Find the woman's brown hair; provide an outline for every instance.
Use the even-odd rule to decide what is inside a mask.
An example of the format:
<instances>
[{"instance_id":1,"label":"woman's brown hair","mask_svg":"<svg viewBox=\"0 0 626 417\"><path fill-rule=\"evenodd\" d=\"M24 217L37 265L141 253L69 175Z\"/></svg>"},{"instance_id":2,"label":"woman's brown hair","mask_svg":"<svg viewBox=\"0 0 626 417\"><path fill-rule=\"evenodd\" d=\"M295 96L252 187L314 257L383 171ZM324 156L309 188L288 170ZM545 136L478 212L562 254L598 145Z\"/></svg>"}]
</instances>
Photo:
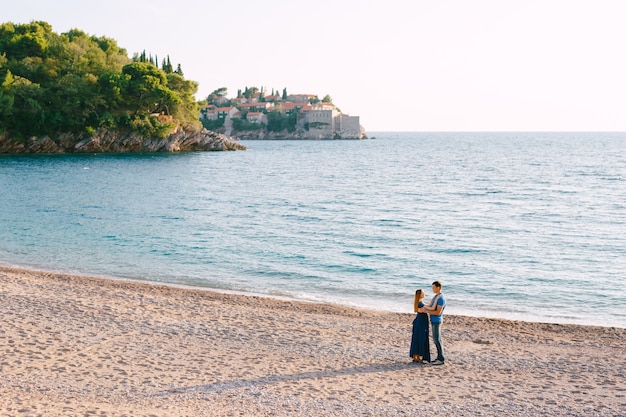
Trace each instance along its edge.
<instances>
[{"instance_id":1,"label":"woman's brown hair","mask_svg":"<svg viewBox=\"0 0 626 417\"><path fill-rule=\"evenodd\" d=\"M416 290L414 301L414 312L418 312L418 308L419 302L423 299L425 295L422 289L417 289L419 290Z\"/></svg>"}]
</instances>

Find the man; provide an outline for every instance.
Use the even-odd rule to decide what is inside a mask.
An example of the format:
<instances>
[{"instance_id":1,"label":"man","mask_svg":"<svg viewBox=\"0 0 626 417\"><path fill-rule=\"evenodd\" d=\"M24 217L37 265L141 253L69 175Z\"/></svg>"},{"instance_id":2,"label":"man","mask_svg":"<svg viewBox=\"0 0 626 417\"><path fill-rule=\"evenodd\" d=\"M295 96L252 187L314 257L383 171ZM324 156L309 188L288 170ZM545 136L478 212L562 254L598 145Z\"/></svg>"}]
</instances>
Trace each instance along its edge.
<instances>
[{"instance_id":1,"label":"man","mask_svg":"<svg viewBox=\"0 0 626 417\"><path fill-rule=\"evenodd\" d=\"M445 361L440 331L443 320L443 313L446 303L445 299L442 293L441 294L442 285L439 280L432 283L432 289L435 295L428 306L423 307L424 311L429 314L432 328L432 338L437 350L437 358L430 364L437 365L443 365Z\"/></svg>"}]
</instances>

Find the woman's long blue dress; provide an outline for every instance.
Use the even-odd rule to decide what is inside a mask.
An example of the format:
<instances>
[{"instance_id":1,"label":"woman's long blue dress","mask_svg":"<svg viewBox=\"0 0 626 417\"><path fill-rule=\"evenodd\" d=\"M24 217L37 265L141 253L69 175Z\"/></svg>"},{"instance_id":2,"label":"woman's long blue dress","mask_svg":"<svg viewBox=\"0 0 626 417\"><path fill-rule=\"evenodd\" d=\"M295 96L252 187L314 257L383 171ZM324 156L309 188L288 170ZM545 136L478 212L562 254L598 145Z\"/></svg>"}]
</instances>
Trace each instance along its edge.
<instances>
[{"instance_id":1,"label":"woman's long blue dress","mask_svg":"<svg viewBox=\"0 0 626 417\"><path fill-rule=\"evenodd\" d=\"M422 359L430 362L429 327L428 313L417 313L417 314L413 322L412 339L410 349L410 356L419 355ZM421 302L419 302L418 307L422 307L425 305Z\"/></svg>"}]
</instances>

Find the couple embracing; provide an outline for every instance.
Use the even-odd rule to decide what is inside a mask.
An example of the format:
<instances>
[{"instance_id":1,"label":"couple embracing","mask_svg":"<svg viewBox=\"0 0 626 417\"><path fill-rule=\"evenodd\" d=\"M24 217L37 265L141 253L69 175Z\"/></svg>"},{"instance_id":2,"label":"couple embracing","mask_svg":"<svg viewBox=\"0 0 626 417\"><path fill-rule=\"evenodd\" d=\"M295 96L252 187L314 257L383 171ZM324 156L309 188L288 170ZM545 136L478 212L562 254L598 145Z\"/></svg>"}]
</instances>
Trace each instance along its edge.
<instances>
[{"instance_id":1,"label":"couple embracing","mask_svg":"<svg viewBox=\"0 0 626 417\"><path fill-rule=\"evenodd\" d=\"M430 363L434 365L443 365L445 361L440 331L443 318L443 313L446 304L445 299L441 291L442 285L438 280L432 283L432 289L435 295L431 300L429 304L425 305L423 301L425 294L422 289L416 290L414 305L414 311L418 314L413 322L413 331L410 351L410 355L415 363ZM432 335L433 341L437 350L437 357L435 361L430 362L429 326L428 327L429 316L432 329Z\"/></svg>"}]
</instances>

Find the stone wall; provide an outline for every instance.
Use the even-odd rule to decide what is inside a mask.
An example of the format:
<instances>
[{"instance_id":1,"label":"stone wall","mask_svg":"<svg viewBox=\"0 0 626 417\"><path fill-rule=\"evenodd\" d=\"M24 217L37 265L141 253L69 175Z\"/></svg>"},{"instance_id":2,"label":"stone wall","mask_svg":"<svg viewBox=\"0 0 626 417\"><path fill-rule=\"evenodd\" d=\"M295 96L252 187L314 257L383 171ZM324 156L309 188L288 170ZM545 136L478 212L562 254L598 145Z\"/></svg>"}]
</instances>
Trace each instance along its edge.
<instances>
[{"instance_id":1,"label":"stone wall","mask_svg":"<svg viewBox=\"0 0 626 417\"><path fill-rule=\"evenodd\" d=\"M361 126L359 133L351 132L342 132L338 131L333 133L329 136L321 135L317 134L313 131L297 130L291 133L286 131L276 132L270 132L264 129L251 131L234 131L233 135L241 140L330 140L351 139L353 140L368 139L368 136L363 128Z\"/></svg>"}]
</instances>

